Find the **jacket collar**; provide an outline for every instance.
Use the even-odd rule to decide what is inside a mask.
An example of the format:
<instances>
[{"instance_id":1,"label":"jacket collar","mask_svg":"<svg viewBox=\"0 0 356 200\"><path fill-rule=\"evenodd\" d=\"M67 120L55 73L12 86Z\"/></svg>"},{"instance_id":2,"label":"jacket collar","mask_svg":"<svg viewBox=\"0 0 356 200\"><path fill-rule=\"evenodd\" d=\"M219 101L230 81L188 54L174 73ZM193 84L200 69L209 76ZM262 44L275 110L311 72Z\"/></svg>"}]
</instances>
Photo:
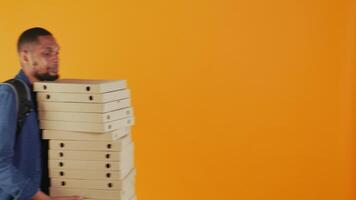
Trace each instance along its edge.
<instances>
[{"instance_id":1,"label":"jacket collar","mask_svg":"<svg viewBox=\"0 0 356 200\"><path fill-rule=\"evenodd\" d=\"M25 74L23 70L21 69L15 77L15 79L19 79L23 81L32 89L32 84L29 79Z\"/></svg>"}]
</instances>

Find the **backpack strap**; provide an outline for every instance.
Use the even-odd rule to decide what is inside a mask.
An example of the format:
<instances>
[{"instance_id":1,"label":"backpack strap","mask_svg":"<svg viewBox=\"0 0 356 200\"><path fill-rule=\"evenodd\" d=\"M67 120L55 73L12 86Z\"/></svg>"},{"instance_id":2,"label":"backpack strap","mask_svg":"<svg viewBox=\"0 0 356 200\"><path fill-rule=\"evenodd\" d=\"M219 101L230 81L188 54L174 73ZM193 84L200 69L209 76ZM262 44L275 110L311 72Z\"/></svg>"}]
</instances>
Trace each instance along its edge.
<instances>
[{"instance_id":1,"label":"backpack strap","mask_svg":"<svg viewBox=\"0 0 356 200\"><path fill-rule=\"evenodd\" d=\"M31 95L30 90L26 84L26 83L21 80L17 79L11 79L6 81L5 80L4 84L8 84L14 91L16 95L17 99L16 106L17 104L17 133L19 133L22 127L25 117L33 110L31 100Z\"/></svg>"}]
</instances>

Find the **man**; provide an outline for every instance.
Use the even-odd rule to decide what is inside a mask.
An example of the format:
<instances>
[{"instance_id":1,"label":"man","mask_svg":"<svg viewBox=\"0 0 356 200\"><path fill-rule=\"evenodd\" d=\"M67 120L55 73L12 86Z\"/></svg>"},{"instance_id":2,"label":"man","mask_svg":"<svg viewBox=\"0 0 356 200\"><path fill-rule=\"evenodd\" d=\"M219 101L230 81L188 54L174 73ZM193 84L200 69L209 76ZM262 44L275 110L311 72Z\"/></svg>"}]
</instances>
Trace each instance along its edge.
<instances>
[{"instance_id":1,"label":"man","mask_svg":"<svg viewBox=\"0 0 356 200\"><path fill-rule=\"evenodd\" d=\"M22 33L18 40L17 48L21 66L22 68L15 78L21 80L26 83L32 94L31 104L34 109L25 117L21 129L17 131L17 97L15 92L9 85L3 84L0 87L0 200L16 199L21 200L74 200L83 199L80 197L50 197L43 192L48 190L47 174L46 159L45 155L47 150L42 147L36 104L37 104L34 92L32 92L32 84L36 81L52 81L58 79L58 59L59 47L55 39L50 32L42 28L37 27L29 29Z\"/></svg>"}]
</instances>

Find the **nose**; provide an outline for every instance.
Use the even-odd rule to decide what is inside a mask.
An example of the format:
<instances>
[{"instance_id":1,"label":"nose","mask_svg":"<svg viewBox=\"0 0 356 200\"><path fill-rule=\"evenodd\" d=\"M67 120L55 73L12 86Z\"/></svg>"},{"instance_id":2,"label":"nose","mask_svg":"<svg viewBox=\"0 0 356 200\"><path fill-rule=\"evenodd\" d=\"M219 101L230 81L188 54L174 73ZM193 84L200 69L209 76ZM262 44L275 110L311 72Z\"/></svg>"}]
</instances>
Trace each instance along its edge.
<instances>
[{"instance_id":1,"label":"nose","mask_svg":"<svg viewBox=\"0 0 356 200\"><path fill-rule=\"evenodd\" d=\"M58 64L59 59L58 55L55 55L52 57L52 61L57 64Z\"/></svg>"}]
</instances>

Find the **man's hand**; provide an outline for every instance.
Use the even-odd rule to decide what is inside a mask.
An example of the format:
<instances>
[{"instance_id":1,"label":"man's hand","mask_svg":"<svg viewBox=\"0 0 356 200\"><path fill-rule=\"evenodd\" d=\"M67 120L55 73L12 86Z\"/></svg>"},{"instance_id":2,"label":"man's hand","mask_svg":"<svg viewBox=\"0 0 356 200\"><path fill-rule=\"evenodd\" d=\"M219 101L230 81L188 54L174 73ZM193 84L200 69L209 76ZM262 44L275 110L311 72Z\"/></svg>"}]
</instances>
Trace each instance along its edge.
<instances>
[{"instance_id":1,"label":"man's hand","mask_svg":"<svg viewBox=\"0 0 356 200\"><path fill-rule=\"evenodd\" d=\"M84 198L79 196L71 196L55 197L51 197L40 191L38 191L32 198L32 200L84 200Z\"/></svg>"},{"instance_id":2,"label":"man's hand","mask_svg":"<svg viewBox=\"0 0 356 200\"><path fill-rule=\"evenodd\" d=\"M68 196L64 197L50 197L51 200L84 200L84 198L77 196Z\"/></svg>"}]
</instances>

